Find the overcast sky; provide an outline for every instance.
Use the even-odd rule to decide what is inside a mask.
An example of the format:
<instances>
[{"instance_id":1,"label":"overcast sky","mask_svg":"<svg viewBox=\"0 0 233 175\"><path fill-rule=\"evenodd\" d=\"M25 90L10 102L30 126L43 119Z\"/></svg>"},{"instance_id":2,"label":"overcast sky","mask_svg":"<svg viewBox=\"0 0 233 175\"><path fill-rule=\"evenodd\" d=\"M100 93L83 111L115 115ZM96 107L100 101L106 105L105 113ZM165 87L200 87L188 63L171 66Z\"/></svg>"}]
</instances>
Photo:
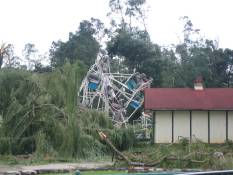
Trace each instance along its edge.
<instances>
[{"instance_id":1,"label":"overcast sky","mask_svg":"<svg viewBox=\"0 0 233 175\"><path fill-rule=\"evenodd\" d=\"M39 51L44 52L50 49L52 41L56 41L60 39L64 41L68 40L68 34L77 30L80 20L89 19L92 17L98 18L107 23L106 13L109 12L108 5L108 0L0 0L0 4L1 8L0 13L0 42L5 42L14 44L17 52L21 51L26 43L34 43ZM233 25L232 21L233 15L233 0L147 0L150 7L150 12L148 13L147 26L152 39L155 42L162 45L167 45L179 42L178 37L180 34L182 29L182 25L179 19L182 16L189 16L193 23L195 28L201 29L202 33L206 38L213 39L218 39L220 47L233 49Z\"/></svg>"}]
</instances>

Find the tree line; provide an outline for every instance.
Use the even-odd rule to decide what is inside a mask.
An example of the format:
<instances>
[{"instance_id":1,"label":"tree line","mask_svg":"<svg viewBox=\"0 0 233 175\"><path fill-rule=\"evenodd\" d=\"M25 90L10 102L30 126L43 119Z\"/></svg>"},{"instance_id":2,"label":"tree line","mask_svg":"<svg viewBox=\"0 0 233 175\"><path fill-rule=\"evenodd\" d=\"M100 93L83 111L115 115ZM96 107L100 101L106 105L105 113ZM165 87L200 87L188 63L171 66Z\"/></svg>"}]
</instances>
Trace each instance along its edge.
<instances>
[{"instance_id":1,"label":"tree line","mask_svg":"<svg viewBox=\"0 0 233 175\"><path fill-rule=\"evenodd\" d=\"M112 70L118 72L131 72L136 71L144 73L153 78L153 87L192 87L193 81L196 77L202 76L205 82L205 87L232 87L233 75L233 50L227 48L223 49L218 47L218 42L201 37L199 29L195 29L190 19L186 16L182 17L181 21L184 25L180 43L169 47L163 47L151 41L146 25L146 0L109 0L109 6L110 12L107 14L110 20L110 27L107 28L101 20L93 18L81 21L77 31L73 33L69 33L69 37L68 41L54 41L49 51L49 66L44 67L41 61L44 57L38 54L34 44L29 43L25 45L23 52L24 59L28 64L19 66L19 57L15 56L12 45L2 46L0 54L0 68L5 61L5 67L9 67L28 68L37 72L43 72L50 71L54 68L62 66L67 62L74 63L79 60L86 68L90 67L94 62L99 52L101 52L108 56L112 63Z\"/></svg>"},{"instance_id":2,"label":"tree line","mask_svg":"<svg viewBox=\"0 0 233 175\"><path fill-rule=\"evenodd\" d=\"M87 157L93 155L109 153L108 148L99 139L94 129L103 129L109 134L116 145L122 150L128 148L134 144L133 131L114 128L105 115L89 111L84 112L77 107L78 103L77 91L81 81L89 67L94 63L99 52L111 59L111 68L113 72L131 73L137 71L153 78L153 87L192 87L194 79L199 76L203 77L206 87L233 87L233 50L219 48L216 41L202 38L199 30L195 29L190 19L185 16L180 19L184 25L181 42L168 48L155 43L151 39L147 30L146 17L146 0L109 0L109 14L110 23L107 28L101 20L93 18L81 21L76 32L70 33L68 41L53 41L49 54L48 65L44 66L43 62L46 56L39 54L34 44L30 43L26 44L21 58L15 54L13 45L2 44L0 48L0 154L24 154L37 152L42 155L77 157Z\"/></svg>"}]
</instances>

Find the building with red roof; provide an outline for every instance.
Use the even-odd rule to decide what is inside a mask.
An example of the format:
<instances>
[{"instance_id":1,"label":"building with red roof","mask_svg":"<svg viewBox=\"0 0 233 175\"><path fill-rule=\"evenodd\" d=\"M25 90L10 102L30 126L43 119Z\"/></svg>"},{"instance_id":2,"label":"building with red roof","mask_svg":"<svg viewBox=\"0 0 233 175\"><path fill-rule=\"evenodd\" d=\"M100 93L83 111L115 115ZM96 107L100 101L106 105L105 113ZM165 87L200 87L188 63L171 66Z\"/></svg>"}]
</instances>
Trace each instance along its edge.
<instances>
[{"instance_id":1,"label":"building with red roof","mask_svg":"<svg viewBox=\"0 0 233 175\"><path fill-rule=\"evenodd\" d=\"M151 88L145 89L144 109L147 110L153 111L153 138L155 143L170 143L177 142L181 138L187 138L191 141L195 139L198 139L208 143L222 143L228 140L233 140L233 88L204 88L201 78L194 81L194 88Z\"/></svg>"}]
</instances>

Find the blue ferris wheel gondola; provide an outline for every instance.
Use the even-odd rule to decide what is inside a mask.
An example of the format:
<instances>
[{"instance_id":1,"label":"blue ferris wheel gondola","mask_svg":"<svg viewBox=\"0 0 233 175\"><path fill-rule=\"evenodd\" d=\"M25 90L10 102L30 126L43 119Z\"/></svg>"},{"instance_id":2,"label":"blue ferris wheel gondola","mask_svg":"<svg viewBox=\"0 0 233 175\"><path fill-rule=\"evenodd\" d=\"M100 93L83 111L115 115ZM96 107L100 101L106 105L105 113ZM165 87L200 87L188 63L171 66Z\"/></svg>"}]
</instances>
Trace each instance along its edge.
<instances>
[{"instance_id":1,"label":"blue ferris wheel gondola","mask_svg":"<svg viewBox=\"0 0 233 175\"><path fill-rule=\"evenodd\" d=\"M88 88L92 90L96 90L98 88L98 84L93 82L89 82L88 84Z\"/></svg>"}]
</instances>

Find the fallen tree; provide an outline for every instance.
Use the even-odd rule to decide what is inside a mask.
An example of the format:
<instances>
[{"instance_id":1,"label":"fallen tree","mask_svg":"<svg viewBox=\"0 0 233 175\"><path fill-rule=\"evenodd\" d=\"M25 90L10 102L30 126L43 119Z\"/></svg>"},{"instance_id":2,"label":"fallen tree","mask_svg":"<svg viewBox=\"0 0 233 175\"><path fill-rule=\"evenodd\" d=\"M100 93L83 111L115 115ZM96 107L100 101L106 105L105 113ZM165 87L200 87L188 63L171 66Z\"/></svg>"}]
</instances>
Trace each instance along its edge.
<instances>
[{"instance_id":1,"label":"fallen tree","mask_svg":"<svg viewBox=\"0 0 233 175\"><path fill-rule=\"evenodd\" d=\"M204 170L205 168L220 169L226 167L233 167L232 151L233 151L231 144L226 144L224 148L220 145L209 145L202 142L198 140L194 141L191 143L186 140L181 140L179 143L166 145L165 144L161 145L155 145L148 147L151 149L141 148L145 150L138 152L122 152L117 149L112 142L108 137L103 131L97 130L100 137L106 144L110 146L113 152L118 155L121 159L116 156L117 160L124 161L126 162L128 166L132 168L137 166L146 168L147 167L158 167L165 166L169 167L168 164L172 164L172 168L176 167L177 162L185 167L183 168L200 168L201 166ZM182 168L184 167L180 167L178 168Z\"/></svg>"}]
</instances>

